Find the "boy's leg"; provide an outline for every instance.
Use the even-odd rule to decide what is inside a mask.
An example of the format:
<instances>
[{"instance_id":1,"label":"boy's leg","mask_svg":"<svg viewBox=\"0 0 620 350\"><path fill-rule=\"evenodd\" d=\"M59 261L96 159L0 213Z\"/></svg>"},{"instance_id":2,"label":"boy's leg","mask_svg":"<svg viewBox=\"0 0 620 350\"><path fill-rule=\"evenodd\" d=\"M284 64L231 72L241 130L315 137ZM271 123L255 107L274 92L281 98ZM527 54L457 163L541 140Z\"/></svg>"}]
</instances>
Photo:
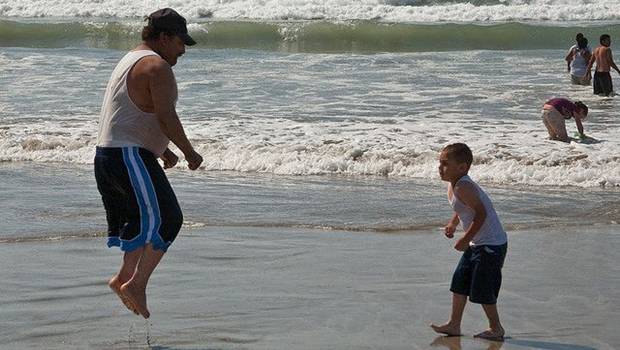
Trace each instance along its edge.
<instances>
[{"instance_id":1,"label":"boy's leg","mask_svg":"<svg viewBox=\"0 0 620 350\"><path fill-rule=\"evenodd\" d=\"M453 293L452 302L452 310L450 320L446 324L440 325L436 325L432 324L430 325L433 330L438 333L445 334L452 336L456 336L461 335L461 330L460 328L464 310L467 302L467 297L468 296L456 293Z\"/></svg>"},{"instance_id":2,"label":"boy's leg","mask_svg":"<svg viewBox=\"0 0 620 350\"><path fill-rule=\"evenodd\" d=\"M505 331L502 326L499 317L496 304L481 304L484 311L489 321L489 329L474 336L477 337L492 340L503 340L504 334L505 336Z\"/></svg>"},{"instance_id":3,"label":"boy's leg","mask_svg":"<svg viewBox=\"0 0 620 350\"><path fill-rule=\"evenodd\" d=\"M157 250L153 249L152 244L148 244L142 249L142 253L134 273L130 280L123 284L120 289L122 294L124 294L135 307L140 314L145 318L149 318L150 314L147 307L146 293L146 289L150 276L161 260L165 252L162 250Z\"/></svg>"}]
</instances>

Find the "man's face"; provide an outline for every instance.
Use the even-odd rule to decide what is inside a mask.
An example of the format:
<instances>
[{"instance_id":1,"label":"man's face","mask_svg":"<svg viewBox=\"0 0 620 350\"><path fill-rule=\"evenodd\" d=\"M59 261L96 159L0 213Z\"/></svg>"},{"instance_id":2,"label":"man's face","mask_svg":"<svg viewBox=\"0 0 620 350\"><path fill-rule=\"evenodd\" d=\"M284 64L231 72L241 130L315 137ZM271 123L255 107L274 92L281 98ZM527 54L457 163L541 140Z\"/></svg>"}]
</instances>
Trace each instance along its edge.
<instances>
[{"instance_id":1,"label":"man's face","mask_svg":"<svg viewBox=\"0 0 620 350\"><path fill-rule=\"evenodd\" d=\"M611 45L611 39L605 39L601 41L602 45L607 46L607 47Z\"/></svg>"},{"instance_id":2,"label":"man's face","mask_svg":"<svg viewBox=\"0 0 620 350\"><path fill-rule=\"evenodd\" d=\"M442 180L445 181L451 182L458 179L462 176L467 172L467 163L459 163L455 160L448 157L447 151L442 151L439 158L439 174Z\"/></svg>"},{"instance_id":3,"label":"man's face","mask_svg":"<svg viewBox=\"0 0 620 350\"><path fill-rule=\"evenodd\" d=\"M170 36L164 35L164 43L162 53L162 58L168 62L173 67L177 62L178 58L182 56L185 52L185 45L182 39L175 35Z\"/></svg>"}]
</instances>

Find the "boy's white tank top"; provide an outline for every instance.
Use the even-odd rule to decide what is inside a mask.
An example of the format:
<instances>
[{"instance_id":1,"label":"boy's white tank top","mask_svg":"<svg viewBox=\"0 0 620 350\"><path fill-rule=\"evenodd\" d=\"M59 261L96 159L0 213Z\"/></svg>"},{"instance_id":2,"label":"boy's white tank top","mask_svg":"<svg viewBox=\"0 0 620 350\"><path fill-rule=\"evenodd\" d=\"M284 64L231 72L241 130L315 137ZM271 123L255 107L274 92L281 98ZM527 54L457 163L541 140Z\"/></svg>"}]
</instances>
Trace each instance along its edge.
<instances>
[{"instance_id":1,"label":"boy's white tank top","mask_svg":"<svg viewBox=\"0 0 620 350\"><path fill-rule=\"evenodd\" d=\"M457 184L464 181L469 182L475 187L478 192L480 199L486 210L486 219L478 232L469 244L474 246L481 245L501 245L507 243L507 236L504 230L497 214L488 195L466 174L458 180ZM475 213L473 209L469 207L459 200L452 188L452 198L448 195L448 199L453 209L457 214L465 231L470 226L473 220Z\"/></svg>"},{"instance_id":2,"label":"boy's white tank top","mask_svg":"<svg viewBox=\"0 0 620 350\"><path fill-rule=\"evenodd\" d=\"M164 134L154 113L148 113L141 110L130 98L127 86L127 77L130 70L138 61L144 57L158 54L150 50L138 50L127 53L119 62L113 72L107 86L100 116L97 146L106 147L130 147L135 146L142 147L152 152L158 157L166 150L169 140Z\"/></svg>"}]
</instances>

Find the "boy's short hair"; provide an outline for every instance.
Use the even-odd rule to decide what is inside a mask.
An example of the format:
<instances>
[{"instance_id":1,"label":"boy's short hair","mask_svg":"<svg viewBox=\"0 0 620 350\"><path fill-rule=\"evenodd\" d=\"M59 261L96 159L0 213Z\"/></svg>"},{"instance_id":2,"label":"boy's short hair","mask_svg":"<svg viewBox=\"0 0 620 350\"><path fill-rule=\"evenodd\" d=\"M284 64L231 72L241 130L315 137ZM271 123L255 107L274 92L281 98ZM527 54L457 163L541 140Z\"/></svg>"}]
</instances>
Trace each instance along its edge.
<instances>
[{"instance_id":1,"label":"boy's short hair","mask_svg":"<svg viewBox=\"0 0 620 350\"><path fill-rule=\"evenodd\" d=\"M445 146L443 150L449 158L455 160L460 163L465 163L469 166L471 166L473 159L472 151L466 144L462 143L456 143Z\"/></svg>"}]
</instances>

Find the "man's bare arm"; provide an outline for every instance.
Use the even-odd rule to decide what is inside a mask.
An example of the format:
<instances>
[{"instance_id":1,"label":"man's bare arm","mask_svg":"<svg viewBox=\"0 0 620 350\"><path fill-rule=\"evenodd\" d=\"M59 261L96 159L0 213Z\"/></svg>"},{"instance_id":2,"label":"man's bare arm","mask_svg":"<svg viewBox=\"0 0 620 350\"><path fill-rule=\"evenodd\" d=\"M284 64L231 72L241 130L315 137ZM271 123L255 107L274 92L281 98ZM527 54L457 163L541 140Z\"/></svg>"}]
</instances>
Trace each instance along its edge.
<instances>
[{"instance_id":1,"label":"man's bare arm","mask_svg":"<svg viewBox=\"0 0 620 350\"><path fill-rule=\"evenodd\" d=\"M176 82L171 68L169 64L162 60L158 60L153 63L149 70L149 86L154 108L154 112L158 120L163 133L182 151L189 165L192 170L198 167L202 161L200 155L196 153L186 135L175 108L176 92Z\"/></svg>"}]
</instances>

